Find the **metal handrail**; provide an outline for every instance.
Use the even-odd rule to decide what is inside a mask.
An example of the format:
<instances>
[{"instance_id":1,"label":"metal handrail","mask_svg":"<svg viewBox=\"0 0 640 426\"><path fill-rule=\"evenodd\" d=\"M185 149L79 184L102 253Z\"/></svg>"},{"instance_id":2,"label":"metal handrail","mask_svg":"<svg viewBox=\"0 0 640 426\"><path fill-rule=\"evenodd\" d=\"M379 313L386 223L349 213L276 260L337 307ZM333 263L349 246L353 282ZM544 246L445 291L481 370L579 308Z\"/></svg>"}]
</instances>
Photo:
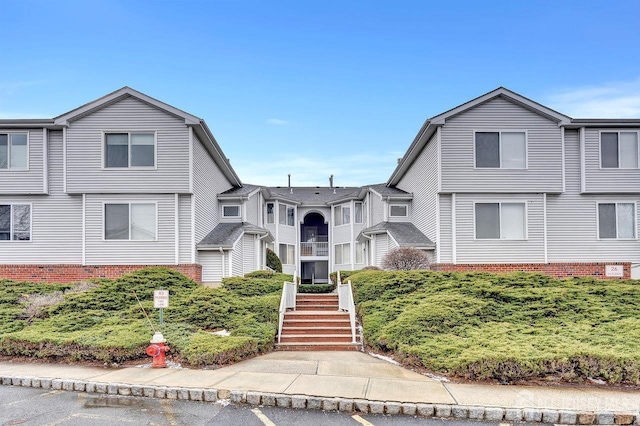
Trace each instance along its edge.
<instances>
[{"instance_id":1,"label":"metal handrail","mask_svg":"<svg viewBox=\"0 0 640 426\"><path fill-rule=\"evenodd\" d=\"M297 282L297 275L298 274L294 273L293 282L284 282L279 309L278 341L280 343L284 318L287 309L291 309L295 310L296 306Z\"/></svg>"},{"instance_id":2,"label":"metal handrail","mask_svg":"<svg viewBox=\"0 0 640 426\"><path fill-rule=\"evenodd\" d=\"M339 309L349 312L352 337L352 343L356 343L356 338L355 305L353 297L351 281L349 280L346 284L342 284L340 279L340 275L338 271L337 277L338 285L337 283L339 302Z\"/></svg>"}]
</instances>

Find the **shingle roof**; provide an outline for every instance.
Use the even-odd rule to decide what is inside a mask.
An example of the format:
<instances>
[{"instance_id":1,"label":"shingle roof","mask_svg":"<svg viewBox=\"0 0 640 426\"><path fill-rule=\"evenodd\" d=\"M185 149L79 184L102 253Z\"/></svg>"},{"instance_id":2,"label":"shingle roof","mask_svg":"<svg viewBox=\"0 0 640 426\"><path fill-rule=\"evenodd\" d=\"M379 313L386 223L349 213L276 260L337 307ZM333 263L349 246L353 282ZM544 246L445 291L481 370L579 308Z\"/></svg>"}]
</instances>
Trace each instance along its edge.
<instances>
[{"instance_id":1,"label":"shingle roof","mask_svg":"<svg viewBox=\"0 0 640 426\"><path fill-rule=\"evenodd\" d=\"M267 187L268 191L276 198L281 197L290 200L299 202L303 204L325 204L335 200L357 195L360 190L360 187L335 187L333 188L327 187Z\"/></svg>"},{"instance_id":2,"label":"shingle roof","mask_svg":"<svg viewBox=\"0 0 640 426\"><path fill-rule=\"evenodd\" d=\"M262 186L244 183L242 187L232 188L219 194L219 196L246 196L255 190Z\"/></svg>"},{"instance_id":3,"label":"shingle roof","mask_svg":"<svg viewBox=\"0 0 640 426\"><path fill-rule=\"evenodd\" d=\"M220 223L208 234L201 240L197 248L212 247L216 248L220 247L225 248L231 248L236 241L240 238L243 233L272 235L268 230L245 222L237 222L233 223Z\"/></svg>"},{"instance_id":4,"label":"shingle roof","mask_svg":"<svg viewBox=\"0 0 640 426\"><path fill-rule=\"evenodd\" d=\"M395 241L401 246L408 246L424 248L435 248L435 244L418 229L413 223L407 222L382 222L370 227L362 230L361 234L368 235L383 233L385 232L392 236Z\"/></svg>"},{"instance_id":5,"label":"shingle roof","mask_svg":"<svg viewBox=\"0 0 640 426\"><path fill-rule=\"evenodd\" d=\"M372 189L377 192L383 196L387 196L402 195L410 196L411 194L405 191L399 189L395 187L390 187L385 183L379 183L381 184L368 185L364 186Z\"/></svg>"}]
</instances>

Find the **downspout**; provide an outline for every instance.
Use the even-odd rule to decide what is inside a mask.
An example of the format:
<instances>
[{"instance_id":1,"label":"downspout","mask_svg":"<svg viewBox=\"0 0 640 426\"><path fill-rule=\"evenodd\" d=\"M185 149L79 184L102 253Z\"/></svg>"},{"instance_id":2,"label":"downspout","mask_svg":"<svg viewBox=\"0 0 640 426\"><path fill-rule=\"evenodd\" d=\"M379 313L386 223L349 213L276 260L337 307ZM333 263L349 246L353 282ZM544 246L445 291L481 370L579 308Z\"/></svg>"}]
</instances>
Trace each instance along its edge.
<instances>
[{"instance_id":1,"label":"downspout","mask_svg":"<svg viewBox=\"0 0 640 426\"><path fill-rule=\"evenodd\" d=\"M222 277L220 278L224 278L225 276L225 258L224 251L221 246L220 248L219 246L219 250L222 256L221 258L222 262Z\"/></svg>"}]
</instances>

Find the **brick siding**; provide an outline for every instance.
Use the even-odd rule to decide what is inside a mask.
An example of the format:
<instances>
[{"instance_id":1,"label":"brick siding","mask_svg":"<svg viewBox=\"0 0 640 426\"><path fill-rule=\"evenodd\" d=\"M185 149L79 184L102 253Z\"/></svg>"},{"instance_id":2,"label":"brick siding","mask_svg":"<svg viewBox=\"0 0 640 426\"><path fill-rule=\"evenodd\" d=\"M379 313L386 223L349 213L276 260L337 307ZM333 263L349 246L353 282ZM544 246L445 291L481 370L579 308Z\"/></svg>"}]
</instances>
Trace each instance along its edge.
<instances>
[{"instance_id":1,"label":"brick siding","mask_svg":"<svg viewBox=\"0 0 640 426\"><path fill-rule=\"evenodd\" d=\"M91 266L75 265L47 265L49 264L37 265L30 264L28 265L0 265L0 278L10 279L20 281L62 283L76 282L96 278L116 278L124 274L148 267L159 266L175 270L199 283L202 283L202 266L198 264L166 265L95 265Z\"/></svg>"},{"instance_id":2,"label":"brick siding","mask_svg":"<svg viewBox=\"0 0 640 426\"><path fill-rule=\"evenodd\" d=\"M560 263L538 264L534 263L522 264L434 264L430 266L432 270L440 271L479 272L504 273L521 271L539 273L559 278L564 278L578 276L592 276L596 278L607 279L615 278L622 279L630 279L631 264L628 262L610 262L606 263ZM605 271L605 265L623 265L624 276L622 278L616 277L607 277Z\"/></svg>"}]
</instances>

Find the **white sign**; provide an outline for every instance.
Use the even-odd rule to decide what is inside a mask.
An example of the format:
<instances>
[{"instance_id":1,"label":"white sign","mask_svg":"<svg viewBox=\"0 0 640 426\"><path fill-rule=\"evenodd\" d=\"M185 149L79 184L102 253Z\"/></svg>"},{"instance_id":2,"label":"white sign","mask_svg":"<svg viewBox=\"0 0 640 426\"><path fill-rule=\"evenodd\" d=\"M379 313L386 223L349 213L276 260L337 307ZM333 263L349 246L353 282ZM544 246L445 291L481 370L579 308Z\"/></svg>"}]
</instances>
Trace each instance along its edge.
<instances>
[{"instance_id":1,"label":"white sign","mask_svg":"<svg viewBox=\"0 0 640 426\"><path fill-rule=\"evenodd\" d=\"M605 270L607 278L608 277L623 277L624 275L624 269L622 265L606 265Z\"/></svg>"},{"instance_id":2,"label":"white sign","mask_svg":"<svg viewBox=\"0 0 640 426\"><path fill-rule=\"evenodd\" d=\"M154 290L154 308L168 308L169 306L169 291L167 290Z\"/></svg>"}]
</instances>

